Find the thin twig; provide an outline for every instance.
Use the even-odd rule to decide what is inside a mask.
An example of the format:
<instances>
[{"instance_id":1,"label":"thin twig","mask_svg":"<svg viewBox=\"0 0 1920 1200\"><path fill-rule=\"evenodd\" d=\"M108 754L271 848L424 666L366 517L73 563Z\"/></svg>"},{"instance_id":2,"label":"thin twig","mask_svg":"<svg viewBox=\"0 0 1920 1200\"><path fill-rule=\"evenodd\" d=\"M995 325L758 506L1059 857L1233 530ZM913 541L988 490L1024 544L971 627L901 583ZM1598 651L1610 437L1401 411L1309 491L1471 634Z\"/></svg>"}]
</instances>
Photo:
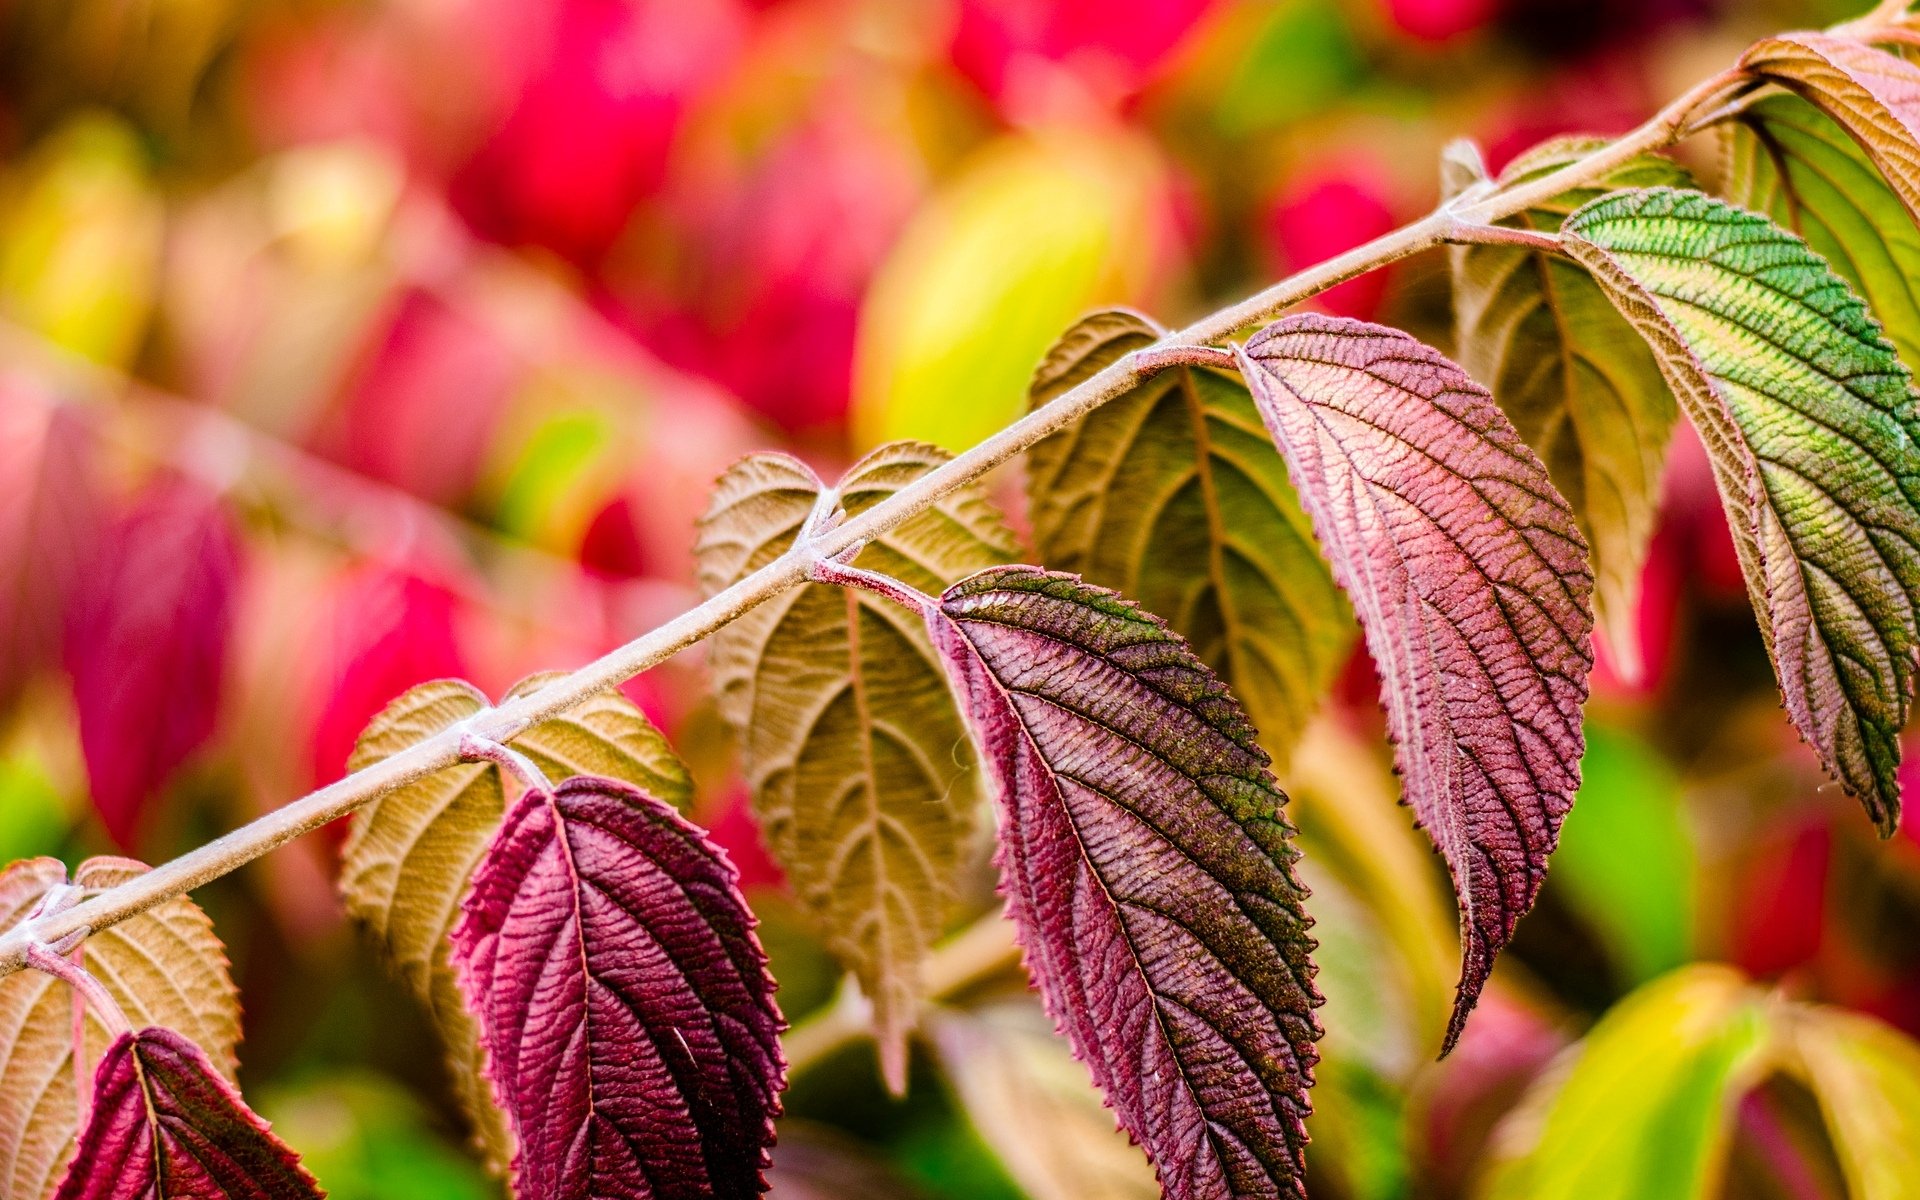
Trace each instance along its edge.
<instances>
[{"instance_id":1,"label":"thin twig","mask_svg":"<svg viewBox=\"0 0 1920 1200\"><path fill-rule=\"evenodd\" d=\"M1642 154L1675 143L1698 113L1717 108L1746 78L1732 69L1693 87L1639 127L1563 168L1451 210L1441 210L1300 272L1119 360L859 514L794 548L677 617L575 671L481 716L470 732L504 744L527 729L676 655L771 598L807 582L810 565L881 535L1088 413L1134 388L1141 377L1141 357L1218 343L1346 280L1444 242L1456 220L1488 225L1591 181ZM25 922L0 937L0 977L20 969L34 938L52 941L82 927L104 929L183 893L193 890L376 798L459 761L462 730L450 729L264 815L254 821L67 910Z\"/></svg>"}]
</instances>

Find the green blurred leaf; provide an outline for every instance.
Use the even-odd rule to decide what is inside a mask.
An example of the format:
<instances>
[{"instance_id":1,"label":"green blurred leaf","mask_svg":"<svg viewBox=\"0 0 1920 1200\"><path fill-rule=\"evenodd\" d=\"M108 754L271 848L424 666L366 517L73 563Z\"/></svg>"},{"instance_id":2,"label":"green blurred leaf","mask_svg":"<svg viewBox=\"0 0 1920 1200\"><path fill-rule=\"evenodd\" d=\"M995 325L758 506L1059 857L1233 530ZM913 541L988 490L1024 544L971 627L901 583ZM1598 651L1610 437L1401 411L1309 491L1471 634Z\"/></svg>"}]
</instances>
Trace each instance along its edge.
<instances>
[{"instance_id":1,"label":"green blurred leaf","mask_svg":"<svg viewBox=\"0 0 1920 1200\"><path fill-rule=\"evenodd\" d=\"M1252 6L1265 20L1247 41L1234 43L1236 64L1217 101L1215 120L1222 133L1232 137L1246 137L1310 116L1351 93L1367 80L1366 64L1355 44L1338 0L1286 0L1270 6Z\"/></svg>"},{"instance_id":2,"label":"green blurred leaf","mask_svg":"<svg viewBox=\"0 0 1920 1200\"><path fill-rule=\"evenodd\" d=\"M1682 964L1690 957L1695 905L1696 847L1686 822L1677 779L1657 752L1629 733L1589 722L1581 788L1563 828L1547 886L1568 900L1601 935L1627 983L1639 984Z\"/></svg>"},{"instance_id":3,"label":"green blurred leaf","mask_svg":"<svg viewBox=\"0 0 1920 1200\"><path fill-rule=\"evenodd\" d=\"M857 444L866 448L892 439L918 439L960 451L999 429L1022 413L1029 376L1056 334L1090 308L1134 298L1140 269L1151 265L1162 184L1159 165L1147 144L1116 134L1074 128L1051 135L1009 135L983 150L917 215L875 277L861 314L854 381L854 425Z\"/></svg>"},{"instance_id":4,"label":"green blurred leaf","mask_svg":"<svg viewBox=\"0 0 1920 1200\"><path fill-rule=\"evenodd\" d=\"M1920 1044L1877 1020L1836 1009L1810 1006L1795 1011L1791 1036L1806 1083L1818 1098L1830 1135L1846 1175L1851 1200L1913 1200L1920 1195Z\"/></svg>"},{"instance_id":5,"label":"green blurred leaf","mask_svg":"<svg viewBox=\"0 0 1920 1200\"><path fill-rule=\"evenodd\" d=\"M20 752L0 760L0 864L43 855L57 856L70 825L70 817L60 792L41 763L29 752Z\"/></svg>"},{"instance_id":6,"label":"green blurred leaf","mask_svg":"<svg viewBox=\"0 0 1920 1200\"><path fill-rule=\"evenodd\" d=\"M1768 1004L1737 972L1718 966L1691 966L1662 978L1625 998L1594 1027L1567 1068L1549 1072L1499 1129L1500 1155L1478 1192L1482 1200L1680 1200L1712 1196L1736 1098L1764 1073L1773 1036Z\"/></svg>"},{"instance_id":7,"label":"green blurred leaf","mask_svg":"<svg viewBox=\"0 0 1920 1200\"><path fill-rule=\"evenodd\" d=\"M502 1192L442 1134L430 1128L422 1108L410 1094L390 1080L372 1073L345 1073L260 1090L257 1109L273 1126L275 1133L301 1154L302 1160L332 1200L493 1200Z\"/></svg>"}]
</instances>

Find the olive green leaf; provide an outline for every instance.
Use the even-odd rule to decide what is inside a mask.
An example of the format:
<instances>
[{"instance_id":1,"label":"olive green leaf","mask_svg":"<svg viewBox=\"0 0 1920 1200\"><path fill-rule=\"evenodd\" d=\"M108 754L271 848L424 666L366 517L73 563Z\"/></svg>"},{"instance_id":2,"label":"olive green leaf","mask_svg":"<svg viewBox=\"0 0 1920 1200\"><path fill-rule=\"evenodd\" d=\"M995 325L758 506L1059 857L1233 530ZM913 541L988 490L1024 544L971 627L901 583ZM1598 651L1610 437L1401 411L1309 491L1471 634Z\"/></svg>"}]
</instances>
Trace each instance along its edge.
<instances>
[{"instance_id":1,"label":"olive green leaf","mask_svg":"<svg viewBox=\"0 0 1920 1200\"><path fill-rule=\"evenodd\" d=\"M1270 755L1283 762L1349 653L1355 636L1352 615L1325 562L1245 385L1231 374L1194 366L1164 370L1030 449L1027 460L1027 489L1035 548L1041 562L1120 592L1168 621L1241 699ZM1029 395L1035 408L1163 334L1148 318L1122 310L1088 316L1061 337L1037 371Z\"/></svg>"},{"instance_id":2,"label":"olive green leaf","mask_svg":"<svg viewBox=\"0 0 1920 1200\"><path fill-rule=\"evenodd\" d=\"M1852 1200L1913 1200L1920 1195L1920 1044L1891 1027L1863 1015L1820 1006L1806 1006L1793 1011L1792 1038L1799 1074L1819 1101L1829 1135L1838 1154Z\"/></svg>"},{"instance_id":3,"label":"olive green leaf","mask_svg":"<svg viewBox=\"0 0 1920 1200\"><path fill-rule=\"evenodd\" d=\"M1909 710L1920 638L1920 451L1910 377L1862 302L1806 244L1764 217L1692 192L1653 189L1613 193L1583 206L1562 227L1564 248L1605 286L1612 301L1654 348L1670 384L1706 445L1752 599L1791 720L1848 792L1859 797L1885 836L1899 819L1898 738Z\"/></svg>"},{"instance_id":4,"label":"olive green leaf","mask_svg":"<svg viewBox=\"0 0 1920 1200\"><path fill-rule=\"evenodd\" d=\"M1771 92L1748 105L1726 126L1727 166L1724 192L1736 203L1769 216L1804 239L1861 293L1906 364L1920 363L1920 229L1885 178L1841 127L1800 96Z\"/></svg>"},{"instance_id":5,"label":"olive green leaf","mask_svg":"<svg viewBox=\"0 0 1920 1200\"><path fill-rule=\"evenodd\" d=\"M491 763L463 763L433 773L374 801L352 819L337 886L350 915L366 929L401 979L426 1004L445 1045L457 1095L471 1121L490 1168L503 1171L512 1157L512 1135L484 1080L479 1035L450 968L448 933L457 919L473 871L503 818L506 792L500 770ZM518 736L513 744L555 781L574 774L606 775L628 781L683 809L691 798L692 782L664 738L624 695L604 692ZM349 765L360 770L487 710L486 696L460 679L422 683L391 703L362 733ZM553 677L538 674L514 686L509 696L528 694Z\"/></svg>"},{"instance_id":6,"label":"olive green leaf","mask_svg":"<svg viewBox=\"0 0 1920 1200\"><path fill-rule=\"evenodd\" d=\"M914 614L864 592L809 584L755 608L714 636L710 659L720 710L742 739L742 762L769 847L841 962L852 970L872 1004L884 1074L896 1090L904 1086L905 1040L919 1009L921 962L944 923L979 793L967 740L922 622ZM803 529L824 489L809 468L787 456L763 452L740 461L722 477L700 529L696 551L702 588L710 596L784 552ZM979 488L964 488L863 548L855 562L936 594L964 574L1013 559L1017 544ZM895 443L879 448L851 468L837 489L840 507L857 515L947 459L945 452L923 444Z\"/></svg>"},{"instance_id":7,"label":"olive green leaf","mask_svg":"<svg viewBox=\"0 0 1920 1200\"><path fill-rule=\"evenodd\" d=\"M74 1005L72 989L50 975L24 970L0 980L0 1166L0 1195L15 1200L35 1200L52 1195L74 1150L77 1122L76 1083L86 1081L112 1039L91 1013L87 1018L84 1069L77 1078L72 1058ZM204 912L188 898L178 897L91 936L82 944L82 965L104 985L136 1028L162 1025L194 1040L223 1077L234 1078L241 1013L223 947ZM65 865L49 857L18 861L0 872L0 929L14 926L51 888L68 882ZM127 859L95 858L82 863L71 881L88 895L145 873L147 866Z\"/></svg>"},{"instance_id":8,"label":"olive green leaf","mask_svg":"<svg viewBox=\"0 0 1920 1200\"><path fill-rule=\"evenodd\" d=\"M1600 287L1576 263L1541 250L1507 245L1461 245L1451 250L1460 365L1488 388L1568 500L1594 551L1597 614L1623 674L1639 676L1640 654L1635 620L1640 578L1660 499L1662 465L1677 410L1653 354L1616 313ZM1569 214L1597 196L1622 188L1691 184L1685 168L1660 156L1642 155L1623 163L1591 184L1523 211L1504 223L1552 234ZM1549 142L1516 159L1499 177L1503 187L1541 176L1591 153L1602 141L1575 138Z\"/></svg>"}]
</instances>

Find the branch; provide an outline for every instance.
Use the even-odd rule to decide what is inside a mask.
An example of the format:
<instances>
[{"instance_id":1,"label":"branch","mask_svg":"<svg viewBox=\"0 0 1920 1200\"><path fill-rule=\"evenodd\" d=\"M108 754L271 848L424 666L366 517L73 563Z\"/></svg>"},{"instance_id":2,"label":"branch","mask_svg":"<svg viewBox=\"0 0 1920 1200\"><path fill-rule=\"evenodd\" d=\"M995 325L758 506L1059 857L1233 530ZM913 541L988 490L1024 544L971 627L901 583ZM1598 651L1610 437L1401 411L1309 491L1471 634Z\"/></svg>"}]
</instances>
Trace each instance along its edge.
<instances>
[{"instance_id":1,"label":"branch","mask_svg":"<svg viewBox=\"0 0 1920 1200\"><path fill-rule=\"evenodd\" d=\"M814 561L835 557L894 528L944 497L1134 387L1156 367L1271 319L1303 300L1383 265L1442 244L1461 223L1488 225L1598 178L1637 155L1669 146L1684 135L1697 115L1717 109L1745 80L1732 68L1692 88L1639 127L1559 170L1451 210L1443 209L1274 284L1260 293L1213 313L1118 361L861 513L794 548L699 605L572 673L486 713L467 730L450 729L290 803L215 840L57 914L29 919L0 937L0 978L21 969L33 940L52 942L83 929L101 930L232 872L240 866L393 790L459 762L465 734L504 744L538 724L688 649L751 609L805 582Z\"/></svg>"}]
</instances>

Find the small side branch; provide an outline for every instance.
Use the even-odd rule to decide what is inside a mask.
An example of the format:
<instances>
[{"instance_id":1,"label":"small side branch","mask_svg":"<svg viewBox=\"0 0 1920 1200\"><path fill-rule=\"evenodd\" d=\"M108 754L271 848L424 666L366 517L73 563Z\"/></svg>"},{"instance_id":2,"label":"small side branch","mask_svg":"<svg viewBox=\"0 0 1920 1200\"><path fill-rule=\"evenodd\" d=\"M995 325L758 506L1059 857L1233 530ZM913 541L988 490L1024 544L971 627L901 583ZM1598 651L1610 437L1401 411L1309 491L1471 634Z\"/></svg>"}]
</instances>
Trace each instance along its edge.
<instances>
[{"instance_id":1,"label":"small side branch","mask_svg":"<svg viewBox=\"0 0 1920 1200\"><path fill-rule=\"evenodd\" d=\"M1521 247L1549 253L1559 253L1562 244L1560 238L1555 234L1503 225L1480 223L1455 219L1449 224L1444 241L1455 244L1501 245Z\"/></svg>"},{"instance_id":2,"label":"small side branch","mask_svg":"<svg viewBox=\"0 0 1920 1200\"><path fill-rule=\"evenodd\" d=\"M69 935L59 943L51 944L36 939L29 942L25 954L26 966L60 979L75 990L105 1027L110 1039L132 1032L131 1024L118 1003L99 981L79 965L65 957L65 953L83 939Z\"/></svg>"},{"instance_id":3,"label":"small side branch","mask_svg":"<svg viewBox=\"0 0 1920 1200\"><path fill-rule=\"evenodd\" d=\"M1201 366L1232 370L1235 362L1232 351L1209 345L1183 345L1176 344L1142 349L1131 356L1131 364L1142 377L1176 366Z\"/></svg>"},{"instance_id":4,"label":"small side branch","mask_svg":"<svg viewBox=\"0 0 1920 1200\"><path fill-rule=\"evenodd\" d=\"M462 760L491 762L512 774L528 789L551 792L553 785L539 768L524 753L470 731L462 735L458 751Z\"/></svg>"}]
</instances>

